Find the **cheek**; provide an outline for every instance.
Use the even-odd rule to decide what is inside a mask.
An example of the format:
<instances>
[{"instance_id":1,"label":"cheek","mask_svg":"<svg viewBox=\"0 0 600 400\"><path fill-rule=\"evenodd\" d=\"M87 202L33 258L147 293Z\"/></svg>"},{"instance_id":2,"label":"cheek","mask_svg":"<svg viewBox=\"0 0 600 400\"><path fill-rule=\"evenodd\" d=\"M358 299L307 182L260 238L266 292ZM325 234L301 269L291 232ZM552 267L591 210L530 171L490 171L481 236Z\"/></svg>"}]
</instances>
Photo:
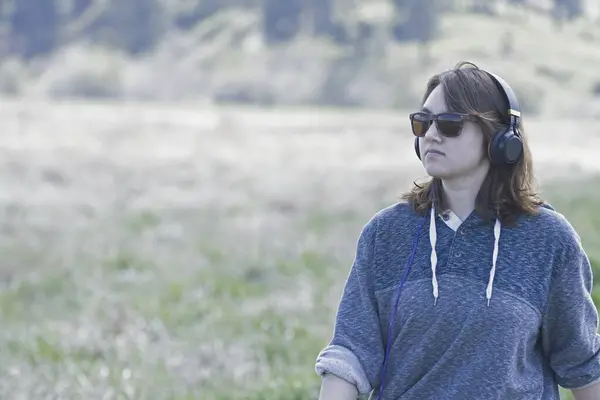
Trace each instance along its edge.
<instances>
[{"instance_id":1,"label":"cheek","mask_svg":"<svg viewBox=\"0 0 600 400\"><path fill-rule=\"evenodd\" d=\"M480 160L486 156L486 155L483 148L483 144L482 140L475 140L470 144L469 149L470 147L471 151L472 158L477 159L475 160Z\"/></svg>"},{"instance_id":2,"label":"cheek","mask_svg":"<svg viewBox=\"0 0 600 400\"><path fill-rule=\"evenodd\" d=\"M468 129L462 137L460 137L461 141L459 145L461 154L465 159L478 161L486 157L487 153L484 148L483 133L478 129Z\"/></svg>"},{"instance_id":3,"label":"cheek","mask_svg":"<svg viewBox=\"0 0 600 400\"><path fill-rule=\"evenodd\" d=\"M475 166L480 163L485 159L487 159L487 152L484 152L482 139L471 139L469 140L462 140L452 143L448 148L448 152L453 165L459 168L467 168Z\"/></svg>"}]
</instances>

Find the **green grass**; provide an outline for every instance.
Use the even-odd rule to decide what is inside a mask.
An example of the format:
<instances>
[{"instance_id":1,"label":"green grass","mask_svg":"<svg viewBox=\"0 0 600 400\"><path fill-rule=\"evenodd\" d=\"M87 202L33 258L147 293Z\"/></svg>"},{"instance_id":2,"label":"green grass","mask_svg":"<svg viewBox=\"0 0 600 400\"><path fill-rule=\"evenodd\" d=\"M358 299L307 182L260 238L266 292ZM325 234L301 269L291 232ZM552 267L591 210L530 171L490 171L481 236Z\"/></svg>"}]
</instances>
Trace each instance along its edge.
<instances>
[{"instance_id":1,"label":"green grass","mask_svg":"<svg viewBox=\"0 0 600 400\"><path fill-rule=\"evenodd\" d=\"M335 210L324 201L318 206L299 207L289 215L263 215L278 222L269 227L250 229L238 224L239 213L230 213L226 207L219 211L222 225L239 228L215 233L199 224L214 217L203 214L204 210L167 210L160 213L123 211L93 229L109 226L120 231L120 235L104 237L107 250L91 249L66 253L46 246L46 261L24 247L7 249L4 254L27 265L26 272L17 272L0 293L3 331L0 337L0 396L5 399L17 394L44 397L52 393L67 398L99 398L103 395L116 399L254 399L287 400L316 398L320 382L313 370L316 354L329 341L336 304L353 255L358 230L373 212L384 206L378 192L366 193L360 206L349 202L345 209ZM600 285L600 219L594 209L600 202L600 177L582 182L558 183L545 187L547 199L561 212L565 214L580 233L594 265L596 282ZM183 226L186 234L176 239L157 239L168 226ZM77 247L83 246L85 235L75 239Z\"/></svg>"},{"instance_id":2,"label":"green grass","mask_svg":"<svg viewBox=\"0 0 600 400\"><path fill-rule=\"evenodd\" d=\"M314 359L330 338L337 305L351 263L360 229L374 212L396 200L398 192L421 172L412 150L412 138L401 115L335 114L316 116L309 113L206 111L121 106L47 106L39 109L7 103L0 107L0 119L6 121L5 146L0 146L0 184L4 184L0 206L0 399L113 399L160 400L315 399L321 382L314 372ZM594 211L600 199L600 177L574 183L558 182L546 188L549 201L568 217L580 233L595 268L596 283L600 277L600 219ZM579 136L575 147L570 141L552 143L563 127L573 127L573 121L531 121L535 147L541 157L540 172L551 179L554 168L564 167L570 154L582 155L585 166L595 168L585 149L594 147L593 134ZM66 176L63 185L43 179L48 168ZM151 110L173 125L145 120ZM560 163L548 155L560 147L566 156Z\"/></svg>"}]
</instances>

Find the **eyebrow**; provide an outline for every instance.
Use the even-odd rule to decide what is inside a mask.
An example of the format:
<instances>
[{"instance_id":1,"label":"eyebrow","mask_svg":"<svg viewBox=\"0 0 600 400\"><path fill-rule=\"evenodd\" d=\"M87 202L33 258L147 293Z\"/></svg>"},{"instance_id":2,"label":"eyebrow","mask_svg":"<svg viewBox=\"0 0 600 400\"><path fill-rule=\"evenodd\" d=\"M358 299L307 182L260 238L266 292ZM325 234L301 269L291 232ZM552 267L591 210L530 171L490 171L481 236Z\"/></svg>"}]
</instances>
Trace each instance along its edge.
<instances>
[{"instance_id":1,"label":"eyebrow","mask_svg":"<svg viewBox=\"0 0 600 400\"><path fill-rule=\"evenodd\" d=\"M422 107L422 111L427 112L425 113L433 114L433 113L430 109L426 107Z\"/></svg>"}]
</instances>

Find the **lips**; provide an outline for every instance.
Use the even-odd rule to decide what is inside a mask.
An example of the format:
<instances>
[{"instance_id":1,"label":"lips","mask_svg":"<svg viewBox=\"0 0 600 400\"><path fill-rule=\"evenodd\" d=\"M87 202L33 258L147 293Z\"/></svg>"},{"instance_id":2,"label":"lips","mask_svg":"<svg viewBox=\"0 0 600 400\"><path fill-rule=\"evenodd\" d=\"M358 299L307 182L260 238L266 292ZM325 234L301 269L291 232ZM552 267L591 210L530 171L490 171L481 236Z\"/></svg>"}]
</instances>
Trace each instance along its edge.
<instances>
[{"instance_id":1,"label":"lips","mask_svg":"<svg viewBox=\"0 0 600 400\"><path fill-rule=\"evenodd\" d=\"M426 151L425 155L429 154L433 154L444 155L446 154L438 150L432 149L430 149Z\"/></svg>"}]
</instances>

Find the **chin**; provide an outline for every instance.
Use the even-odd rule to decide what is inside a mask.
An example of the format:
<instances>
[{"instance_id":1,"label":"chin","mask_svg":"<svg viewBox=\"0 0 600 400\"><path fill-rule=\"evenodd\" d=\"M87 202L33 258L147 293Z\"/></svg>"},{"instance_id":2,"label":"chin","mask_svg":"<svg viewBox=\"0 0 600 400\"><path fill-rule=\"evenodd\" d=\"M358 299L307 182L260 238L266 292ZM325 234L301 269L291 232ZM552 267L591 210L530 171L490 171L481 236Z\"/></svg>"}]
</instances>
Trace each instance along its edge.
<instances>
[{"instance_id":1,"label":"chin","mask_svg":"<svg viewBox=\"0 0 600 400\"><path fill-rule=\"evenodd\" d=\"M451 172L446 169L440 168L437 166L425 166L426 173L431 177L433 178L442 179L447 179L453 176Z\"/></svg>"}]
</instances>

